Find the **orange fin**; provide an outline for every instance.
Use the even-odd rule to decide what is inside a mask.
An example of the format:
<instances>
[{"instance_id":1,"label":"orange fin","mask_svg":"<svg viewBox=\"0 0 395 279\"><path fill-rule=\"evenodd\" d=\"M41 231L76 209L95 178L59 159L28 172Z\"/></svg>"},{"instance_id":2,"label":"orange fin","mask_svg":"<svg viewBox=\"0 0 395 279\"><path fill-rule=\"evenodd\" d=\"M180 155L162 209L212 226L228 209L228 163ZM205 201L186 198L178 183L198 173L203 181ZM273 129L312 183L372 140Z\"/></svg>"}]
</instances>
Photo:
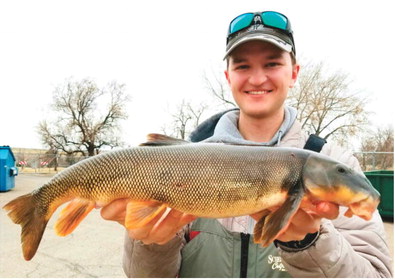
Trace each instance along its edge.
<instances>
[{"instance_id":1,"label":"orange fin","mask_svg":"<svg viewBox=\"0 0 395 279\"><path fill-rule=\"evenodd\" d=\"M265 210L263 213L263 215L259 221L257 223L254 228L254 242L258 244L262 242L261 241L262 233L265 222L266 217L272 213L268 210Z\"/></svg>"},{"instance_id":2,"label":"orange fin","mask_svg":"<svg viewBox=\"0 0 395 279\"><path fill-rule=\"evenodd\" d=\"M350 218L354 215L352 210L350 209L352 208L348 208L346 212L344 214L346 217Z\"/></svg>"},{"instance_id":3,"label":"orange fin","mask_svg":"<svg viewBox=\"0 0 395 279\"><path fill-rule=\"evenodd\" d=\"M61 236L65 236L73 232L73 231L79 224L90 212L95 206L95 202L86 200L78 199L74 199L62 210L56 223L54 227L57 235Z\"/></svg>"},{"instance_id":4,"label":"orange fin","mask_svg":"<svg viewBox=\"0 0 395 279\"><path fill-rule=\"evenodd\" d=\"M163 214L167 207L165 204L159 202L145 201L130 201L127 206L127 210L125 220L125 227L129 229L133 229L141 227L145 225L151 221L156 217Z\"/></svg>"},{"instance_id":5,"label":"orange fin","mask_svg":"<svg viewBox=\"0 0 395 279\"><path fill-rule=\"evenodd\" d=\"M296 212L300 205L303 198L304 192L300 185L296 185L290 192L286 200L280 208L273 212L268 215L262 217L257 223L254 228L254 243L261 243L265 247L267 246L277 238L281 234L286 230L289 225L290 221L292 217Z\"/></svg>"},{"instance_id":6,"label":"orange fin","mask_svg":"<svg viewBox=\"0 0 395 279\"><path fill-rule=\"evenodd\" d=\"M15 224L20 224L22 228L21 235L21 241L24 258L28 261L33 258L37 250L41 240L44 231L49 218L49 216L47 220L43 215L40 214L39 208L34 199L32 194L26 194L15 199L6 204L3 208L8 211L8 215L12 220Z\"/></svg>"}]
</instances>

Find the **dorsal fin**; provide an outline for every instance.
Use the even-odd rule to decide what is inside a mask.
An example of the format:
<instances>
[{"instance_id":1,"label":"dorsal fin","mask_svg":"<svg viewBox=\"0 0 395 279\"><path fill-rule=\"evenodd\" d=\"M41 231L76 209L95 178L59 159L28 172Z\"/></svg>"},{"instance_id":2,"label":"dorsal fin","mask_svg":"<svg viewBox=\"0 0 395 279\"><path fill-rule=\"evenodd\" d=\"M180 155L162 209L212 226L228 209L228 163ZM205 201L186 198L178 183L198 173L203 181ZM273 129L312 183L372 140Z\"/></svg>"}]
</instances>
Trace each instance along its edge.
<instances>
[{"instance_id":1,"label":"dorsal fin","mask_svg":"<svg viewBox=\"0 0 395 279\"><path fill-rule=\"evenodd\" d=\"M177 145L188 144L189 142L184 140L175 138L161 134L152 133L147 135L147 142L140 144L140 146L160 146Z\"/></svg>"}]
</instances>

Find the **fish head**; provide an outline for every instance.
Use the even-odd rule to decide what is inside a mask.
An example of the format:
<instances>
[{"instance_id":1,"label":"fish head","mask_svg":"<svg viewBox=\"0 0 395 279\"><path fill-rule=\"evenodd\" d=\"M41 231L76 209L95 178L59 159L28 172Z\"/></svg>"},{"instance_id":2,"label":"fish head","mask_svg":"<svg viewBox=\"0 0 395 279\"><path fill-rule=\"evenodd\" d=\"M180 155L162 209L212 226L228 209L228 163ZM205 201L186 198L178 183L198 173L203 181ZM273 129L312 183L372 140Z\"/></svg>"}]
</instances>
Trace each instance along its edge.
<instances>
[{"instance_id":1,"label":"fish head","mask_svg":"<svg viewBox=\"0 0 395 279\"><path fill-rule=\"evenodd\" d=\"M349 217L356 215L366 220L370 220L380 201L380 194L372 185L368 179L361 173L354 170L342 163L317 153L318 154L311 154L306 160L303 170L303 182L308 194L313 200L326 201L332 202L349 208L345 215Z\"/></svg>"}]
</instances>

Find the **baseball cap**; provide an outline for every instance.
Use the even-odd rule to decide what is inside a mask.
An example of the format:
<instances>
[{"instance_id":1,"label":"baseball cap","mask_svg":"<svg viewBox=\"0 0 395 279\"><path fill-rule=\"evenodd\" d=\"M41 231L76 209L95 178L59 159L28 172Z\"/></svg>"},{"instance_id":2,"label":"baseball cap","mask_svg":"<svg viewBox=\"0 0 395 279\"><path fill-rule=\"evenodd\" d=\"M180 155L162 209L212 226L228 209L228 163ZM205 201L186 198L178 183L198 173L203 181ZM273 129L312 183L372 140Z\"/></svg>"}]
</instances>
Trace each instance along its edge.
<instances>
[{"instance_id":1,"label":"baseball cap","mask_svg":"<svg viewBox=\"0 0 395 279\"><path fill-rule=\"evenodd\" d=\"M271 43L283 50L290 53L296 54L294 41L290 21L286 16L280 13L271 11L265 11L267 12L247 13L240 15L231 21L228 31L226 50L224 59L226 59L231 52L240 45L253 40L259 40Z\"/></svg>"}]
</instances>

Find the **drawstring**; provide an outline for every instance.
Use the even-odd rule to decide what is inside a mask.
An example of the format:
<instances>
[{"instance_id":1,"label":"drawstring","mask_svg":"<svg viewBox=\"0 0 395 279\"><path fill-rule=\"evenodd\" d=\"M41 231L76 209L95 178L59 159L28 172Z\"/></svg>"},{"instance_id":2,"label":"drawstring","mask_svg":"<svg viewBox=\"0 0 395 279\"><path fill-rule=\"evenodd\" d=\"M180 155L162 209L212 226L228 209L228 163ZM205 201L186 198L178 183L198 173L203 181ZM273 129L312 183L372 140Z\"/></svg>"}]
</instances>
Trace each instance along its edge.
<instances>
[{"instance_id":1,"label":"drawstring","mask_svg":"<svg viewBox=\"0 0 395 279\"><path fill-rule=\"evenodd\" d=\"M280 129L278 136L277 146L279 146L281 141L282 133L283 133Z\"/></svg>"}]
</instances>

